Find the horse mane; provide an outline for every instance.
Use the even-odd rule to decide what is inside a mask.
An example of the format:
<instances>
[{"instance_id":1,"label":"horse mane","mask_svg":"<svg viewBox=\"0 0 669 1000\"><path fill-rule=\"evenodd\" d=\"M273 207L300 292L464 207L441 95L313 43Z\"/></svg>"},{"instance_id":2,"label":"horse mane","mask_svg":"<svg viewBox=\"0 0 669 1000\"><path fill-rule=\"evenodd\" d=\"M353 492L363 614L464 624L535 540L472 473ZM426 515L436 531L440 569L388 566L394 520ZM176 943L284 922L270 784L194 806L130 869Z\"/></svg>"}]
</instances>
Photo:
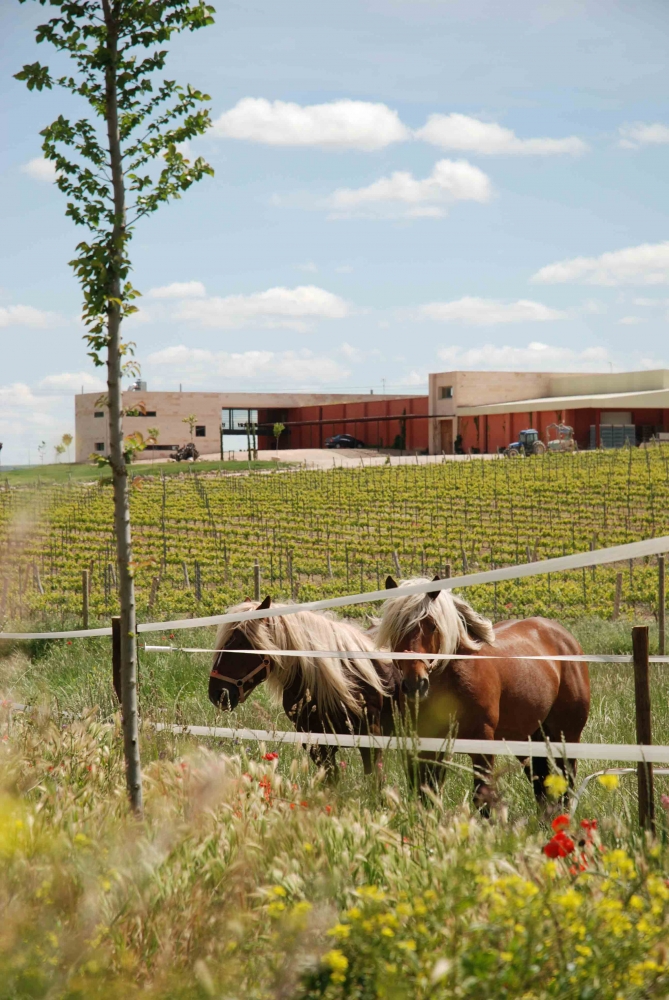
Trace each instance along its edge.
<instances>
[{"instance_id":1,"label":"horse mane","mask_svg":"<svg viewBox=\"0 0 669 1000\"><path fill-rule=\"evenodd\" d=\"M485 643L491 644L495 643L495 635L491 621L475 611L467 601L448 590L440 590L435 598L425 592L396 598L390 597L385 602L377 633L378 644L392 650L401 650L403 639L426 619L431 619L439 636L439 652L443 654L454 654L459 650L465 652L476 652ZM414 578L403 581L400 585L405 586L431 582L425 578ZM449 661L438 661L433 668L436 673L444 669Z\"/></svg>"},{"instance_id":2,"label":"horse mane","mask_svg":"<svg viewBox=\"0 0 669 1000\"><path fill-rule=\"evenodd\" d=\"M268 686L272 694L280 701L284 689L299 679L302 689L309 692L315 701L319 713L324 717L337 715L343 708L359 718L365 710L360 695L360 685L367 685L384 697L390 693L374 668L373 661L366 659L321 658L316 655L312 657L277 657L268 677ZM342 651L373 651L375 647L373 639L356 626L325 613L301 611L289 615L222 623L217 631L216 648L221 649L226 646L235 630L242 632L254 649L273 650L308 649ZM260 603L248 600L227 610L232 613L256 610ZM287 604L272 604L273 608L287 607ZM380 655L379 660L387 658Z\"/></svg>"}]
</instances>

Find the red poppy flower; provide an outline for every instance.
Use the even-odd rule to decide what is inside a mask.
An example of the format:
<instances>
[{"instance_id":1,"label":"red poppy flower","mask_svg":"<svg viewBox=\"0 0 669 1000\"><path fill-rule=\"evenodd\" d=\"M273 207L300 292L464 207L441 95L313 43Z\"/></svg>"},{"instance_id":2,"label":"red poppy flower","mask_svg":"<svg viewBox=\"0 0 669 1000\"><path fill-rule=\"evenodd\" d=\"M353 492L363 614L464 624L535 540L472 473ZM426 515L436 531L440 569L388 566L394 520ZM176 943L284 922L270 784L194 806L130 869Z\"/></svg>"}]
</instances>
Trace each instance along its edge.
<instances>
[{"instance_id":1,"label":"red poppy flower","mask_svg":"<svg viewBox=\"0 0 669 1000\"><path fill-rule=\"evenodd\" d=\"M303 808L308 808L308 802L306 801L301 801L299 805Z\"/></svg>"},{"instance_id":2,"label":"red poppy flower","mask_svg":"<svg viewBox=\"0 0 669 1000\"><path fill-rule=\"evenodd\" d=\"M325 810L328 815L331 814L332 810L332 808L330 805L326 805L325 808Z\"/></svg>"},{"instance_id":3,"label":"red poppy flower","mask_svg":"<svg viewBox=\"0 0 669 1000\"><path fill-rule=\"evenodd\" d=\"M269 752L262 755L262 759L267 761L271 761L275 760L279 758L278 752Z\"/></svg>"},{"instance_id":4,"label":"red poppy flower","mask_svg":"<svg viewBox=\"0 0 669 1000\"><path fill-rule=\"evenodd\" d=\"M557 833L564 830L569 826L570 822L570 817L565 814L561 814L553 819L551 825L553 830Z\"/></svg>"},{"instance_id":5,"label":"red poppy flower","mask_svg":"<svg viewBox=\"0 0 669 1000\"><path fill-rule=\"evenodd\" d=\"M543 848L543 853L552 859L565 857L574 851L575 845L573 840L560 829Z\"/></svg>"},{"instance_id":6,"label":"red poppy flower","mask_svg":"<svg viewBox=\"0 0 669 1000\"><path fill-rule=\"evenodd\" d=\"M597 830L598 826L598 821L595 819L591 820L583 819L580 823L581 828L589 832Z\"/></svg>"}]
</instances>

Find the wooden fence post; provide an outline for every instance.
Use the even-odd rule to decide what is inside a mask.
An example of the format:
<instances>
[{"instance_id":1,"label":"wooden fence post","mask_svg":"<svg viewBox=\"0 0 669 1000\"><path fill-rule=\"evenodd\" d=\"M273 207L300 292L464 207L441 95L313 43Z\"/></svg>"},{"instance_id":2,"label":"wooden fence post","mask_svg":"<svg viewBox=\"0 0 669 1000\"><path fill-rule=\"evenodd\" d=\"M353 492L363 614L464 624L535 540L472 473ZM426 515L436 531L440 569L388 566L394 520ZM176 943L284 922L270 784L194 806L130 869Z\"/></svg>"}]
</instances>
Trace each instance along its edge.
<instances>
[{"instance_id":1,"label":"wooden fence post","mask_svg":"<svg viewBox=\"0 0 669 1000\"><path fill-rule=\"evenodd\" d=\"M83 629L88 629L89 625L89 572L87 568L82 571L82 625Z\"/></svg>"},{"instance_id":2,"label":"wooden fence post","mask_svg":"<svg viewBox=\"0 0 669 1000\"><path fill-rule=\"evenodd\" d=\"M450 579L452 574L452 567L450 562L446 562L444 568L444 579Z\"/></svg>"},{"instance_id":3,"label":"wooden fence post","mask_svg":"<svg viewBox=\"0 0 669 1000\"><path fill-rule=\"evenodd\" d=\"M665 621L666 603L665 564L665 556L661 554L658 558L658 629L659 633L658 642L658 651L659 655L665 655L666 627Z\"/></svg>"},{"instance_id":4,"label":"wooden fence post","mask_svg":"<svg viewBox=\"0 0 669 1000\"><path fill-rule=\"evenodd\" d=\"M121 678L121 618L117 616L111 618L112 630L112 658L113 686L120 705L122 701Z\"/></svg>"},{"instance_id":5,"label":"wooden fence post","mask_svg":"<svg viewBox=\"0 0 669 1000\"><path fill-rule=\"evenodd\" d=\"M622 593L623 573L619 571L616 575L616 579L614 599L613 618L614 621L619 618Z\"/></svg>"},{"instance_id":6,"label":"wooden fence post","mask_svg":"<svg viewBox=\"0 0 669 1000\"><path fill-rule=\"evenodd\" d=\"M260 565L258 560L256 557L253 569L254 583L254 601L260 601L261 579Z\"/></svg>"},{"instance_id":7,"label":"wooden fence post","mask_svg":"<svg viewBox=\"0 0 669 1000\"><path fill-rule=\"evenodd\" d=\"M650 691L649 680L649 626L637 626L632 629L637 744L648 746L652 744ZM653 784L653 764L640 761L637 765L638 785L639 820L641 827L655 833L654 789Z\"/></svg>"},{"instance_id":8,"label":"wooden fence post","mask_svg":"<svg viewBox=\"0 0 669 1000\"><path fill-rule=\"evenodd\" d=\"M199 561L195 561L195 595L197 602L201 601L201 595L202 583L201 570L200 566Z\"/></svg>"}]
</instances>

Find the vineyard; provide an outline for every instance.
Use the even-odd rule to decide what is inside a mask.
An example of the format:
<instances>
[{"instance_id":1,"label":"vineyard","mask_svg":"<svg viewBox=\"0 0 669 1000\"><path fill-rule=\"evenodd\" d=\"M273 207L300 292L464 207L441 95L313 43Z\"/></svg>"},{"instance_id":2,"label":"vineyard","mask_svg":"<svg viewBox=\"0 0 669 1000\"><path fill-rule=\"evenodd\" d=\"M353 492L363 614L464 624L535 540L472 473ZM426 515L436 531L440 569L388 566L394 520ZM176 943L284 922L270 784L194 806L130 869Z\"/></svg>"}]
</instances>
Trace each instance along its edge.
<instances>
[{"instance_id":1,"label":"vineyard","mask_svg":"<svg viewBox=\"0 0 669 1000\"><path fill-rule=\"evenodd\" d=\"M659 448L548 456L524 461L476 461L413 466L264 473L235 476L198 474L196 466L180 476L136 476L131 491L138 607L141 618L214 613L254 591L254 563L258 560L263 592L300 601L379 588L388 572L401 577L450 570L453 575L619 544L669 532L669 449ZM0 612L5 620L78 622L82 604L82 570L88 570L91 618L106 619L116 611L111 485L98 483L43 485L0 491ZM472 588L468 596L478 608L496 618L548 612L561 619L654 613L657 597L657 567L642 561Z\"/></svg>"}]
</instances>

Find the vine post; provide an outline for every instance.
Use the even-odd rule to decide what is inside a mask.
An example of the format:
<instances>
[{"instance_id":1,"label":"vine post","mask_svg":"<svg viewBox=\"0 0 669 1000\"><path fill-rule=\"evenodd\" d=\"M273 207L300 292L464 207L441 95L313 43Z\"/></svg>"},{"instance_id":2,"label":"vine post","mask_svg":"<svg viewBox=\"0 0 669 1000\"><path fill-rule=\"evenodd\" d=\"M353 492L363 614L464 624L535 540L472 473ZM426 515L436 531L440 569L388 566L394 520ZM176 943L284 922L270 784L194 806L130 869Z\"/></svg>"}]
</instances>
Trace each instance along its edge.
<instances>
[{"instance_id":1,"label":"vine post","mask_svg":"<svg viewBox=\"0 0 669 1000\"><path fill-rule=\"evenodd\" d=\"M138 717L135 595L127 463L138 445L123 436L122 376L140 372L133 359L134 345L122 337L123 320L138 310L132 301L139 295L127 278L132 267L128 249L137 222L180 194L213 170L201 157L192 162L177 148L210 128L209 111L200 106L209 96L159 77L168 57L164 44L175 34L212 24L213 8L200 0L37 0L40 6L54 8L57 15L36 28L37 43L46 41L72 61L73 75L52 76L49 68L37 62L25 65L15 76L31 90L61 88L88 104L88 113L72 121L61 115L41 132L44 157L56 167L56 185L67 198L66 215L90 234L77 247L77 255L70 263L83 289L85 337L94 364L107 367L107 406L109 418L109 453L105 458L112 470L118 587L120 604L119 665L127 787L132 810L141 817L143 809Z\"/></svg>"},{"instance_id":2,"label":"vine post","mask_svg":"<svg viewBox=\"0 0 669 1000\"><path fill-rule=\"evenodd\" d=\"M648 747L652 743L650 687L649 678L649 626L637 626L632 629L637 744ZM653 773L653 764L641 760L637 765L639 823L642 828L655 832L655 819Z\"/></svg>"}]
</instances>

